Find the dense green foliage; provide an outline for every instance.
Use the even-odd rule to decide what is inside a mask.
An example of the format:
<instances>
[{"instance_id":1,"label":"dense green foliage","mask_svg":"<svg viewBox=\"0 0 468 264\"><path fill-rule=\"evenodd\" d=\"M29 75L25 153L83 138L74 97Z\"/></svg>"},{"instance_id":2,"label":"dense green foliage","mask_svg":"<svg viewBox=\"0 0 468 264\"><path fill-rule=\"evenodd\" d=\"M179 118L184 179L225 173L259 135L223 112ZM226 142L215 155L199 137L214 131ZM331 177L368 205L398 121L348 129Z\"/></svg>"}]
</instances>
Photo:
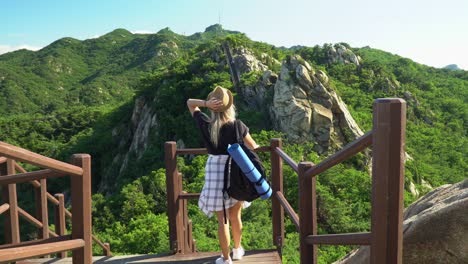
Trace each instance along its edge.
<instances>
[{"instance_id":1,"label":"dense green foliage","mask_svg":"<svg viewBox=\"0 0 468 264\"><path fill-rule=\"evenodd\" d=\"M278 74L281 66L273 60L281 61L291 55L298 54L316 70L323 70L330 78L330 84L346 103L358 124L367 132L372 126L372 102L379 97L402 97L408 102L407 151L412 158L406 165L406 180L415 182L418 190L423 194L429 190L423 183L427 182L434 187L466 178L468 99L468 72L430 68L392 54L369 48L352 49L349 45L341 43L362 58L360 65L330 63L328 53L332 45L286 49L250 40L242 33L223 30L219 25L213 25L204 32L185 37L164 29L153 35L141 35L118 29L99 38L82 41L64 38L37 52L21 50L0 56L0 140L61 160L67 160L72 153L85 152L93 156L93 232L102 240L110 243L113 252L119 254L144 253L160 253L169 251L163 142L183 140L184 147L201 147L201 140L184 102L189 98L204 98L215 84L233 89L221 45L226 40L234 48L247 48L259 58L266 54L265 65ZM359 165L363 157L359 156L318 175L317 182L319 233L335 233L369 231L370 207L370 176ZM245 105L240 97L234 91L238 115L250 128L254 138L261 146L269 145L269 139L277 137L284 139L284 150L297 162L306 160L317 163L325 158L314 153L312 144L293 144L282 134L272 130L266 112L256 112ZM244 226L243 246L247 249L273 248L271 237L271 200L254 202L251 207L243 212ZM132 115L136 97L148 103L157 116L158 125L148 139L148 146L140 156L128 152ZM193 222L193 235L200 251L218 251L216 223L214 218L207 219L193 200L189 205L189 215ZM203 184L205 155L178 157L178 169L183 175L185 192L200 192ZM298 235L292 222L287 218L285 226L287 230L283 259L287 263L298 263ZM297 174L285 164L284 169L285 195L295 210L298 209ZM349 251L351 247L324 247L319 248L319 263L331 263ZM98 192L105 173L120 176L111 183L112 191L104 193ZM114 158L128 153L128 167L122 171L112 165ZM254 85L262 73L254 72L241 76L242 85ZM51 193L62 191L67 182L52 181L48 186ZM270 172L269 154L262 154L267 171ZM405 193L405 206L417 198ZM95 247L95 254L100 254L100 249ZM33 196L25 193L30 201Z\"/></svg>"}]
</instances>

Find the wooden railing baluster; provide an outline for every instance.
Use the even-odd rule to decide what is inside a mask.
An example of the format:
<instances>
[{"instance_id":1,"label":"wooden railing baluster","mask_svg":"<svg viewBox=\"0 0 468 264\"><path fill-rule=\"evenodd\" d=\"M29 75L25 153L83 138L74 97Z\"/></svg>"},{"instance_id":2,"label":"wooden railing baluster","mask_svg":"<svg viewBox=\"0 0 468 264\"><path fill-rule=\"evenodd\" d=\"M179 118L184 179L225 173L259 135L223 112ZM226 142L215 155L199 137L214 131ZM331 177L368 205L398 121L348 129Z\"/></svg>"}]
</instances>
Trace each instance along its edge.
<instances>
[{"instance_id":1,"label":"wooden railing baluster","mask_svg":"<svg viewBox=\"0 0 468 264\"><path fill-rule=\"evenodd\" d=\"M65 214L64 195L62 194L55 194L55 198L59 201L58 205L54 206L55 210L55 225L56 233L60 236L62 236L66 234L66 223ZM67 256L67 252L59 252L58 254L57 252L57 257L61 258L65 258Z\"/></svg>"},{"instance_id":2,"label":"wooden railing baluster","mask_svg":"<svg viewBox=\"0 0 468 264\"><path fill-rule=\"evenodd\" d=\"M2 193L4 202L9 204L9 210L5 214L5 228L4 226L5 234L5 239L7 243L11 243L13 244L20 243L19 226L19 220L18 209L17 196L16 183L10 183L10 184L2 186ZM14 175L16 172L15 165L15 161L11 159L7 158L5 163L1 164L5 166L2 174L10 175Z\"/></svg>"},{"instance_id":3,"label":"wooden railing baluster","mask_svg":"<svg viewBox=\"0 0 468 264\"><path fill-rule=\"evenodd\" d=\"M272 186L271 186L273 194L278 192L283 193L283 163L281 158L274 150L277 148L282 148L282 142L280 138L276 138L270 140L270 149L271 155L270 154L271 167L271 180ZM284 239L284 210L279 201L276 195L273 195L272 200L272 215L273 237L273 243L277 248L280 253L283 245Z\"/></svg>"}]
</instances>

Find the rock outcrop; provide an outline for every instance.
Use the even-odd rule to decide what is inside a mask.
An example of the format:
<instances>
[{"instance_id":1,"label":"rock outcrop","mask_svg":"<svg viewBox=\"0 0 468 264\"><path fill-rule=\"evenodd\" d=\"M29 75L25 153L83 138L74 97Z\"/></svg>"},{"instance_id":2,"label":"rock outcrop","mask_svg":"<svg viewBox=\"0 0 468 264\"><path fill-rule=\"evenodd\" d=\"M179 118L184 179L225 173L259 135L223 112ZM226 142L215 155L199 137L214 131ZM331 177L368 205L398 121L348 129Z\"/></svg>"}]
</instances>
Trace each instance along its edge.
<instances>
[{"instance_id":1,"label":"rock outcrop","mask_svg":"<svg viewBox=\"0 0 468 264\"><path fill-rule=\"evenodd\" d=\"M112 134L113 139L118 141L119 153L113 158L111 166L109 166L109 170L105 172L99 188L101 192L110 192L112 188L108 184L116 181L120 176L123 171L127 168L129 159L131 155L135 155L139 160L148 146L148 140L151 131L156 130L158 125L157 116L154 110L146 100L142 97L135 99L135 104L130 122L122 125L113 129Z\"/></svg>"},{"instance_id":2,"label":"rock outcrop","mask_svg":"<svg viewBox=\"0 0 468 264\"><path fill-rule=\"evenodd\" d=\"M361 58L353 53L352 51L341 44L336 44L330 47L329 48L327 53L329 60L329 64L336 63L342 63L347 64L352 63L359 67L361 59Z\"/></svg>"},{"instance_id":3,"label":"rock outcrop","mask_svg":"<svg viewBox=\"0 0 468 264\"><path fill-rule=\"evenodd\" d=\"M405 210L403 228L404 235L403 256L403 263L408 264L447 264L445 263L457 264L468 263L468 179L459 183L451 185L444 185L430 192L421 198ZM334 263L336 264L360 264L369 263L369 246L364 246L359 249L351 253L342 260Z\"/></svg>"},{"instance_id":4,"label":"rock outcrop","mask_svg":"<svg viewBox=\"0 0 468 264\"><path fill-rule=\"evenodd\" d=\"M266 64L280 64L277 60L263 53L259 59L248 49L241 47L233 50L233 60L237 72L241 76L249 73L253 73L259 76L257 82L248 84L241 85L241 90L243 99L251 109L260 110L265 106L268 91L270 91L278 78L276 74L270 70Z\"/></svg>"},{"instance_id":5,"label":"rock outcrop","mask_svg":"<svg viewBox=\"0 0 468 264\"><path fill-rule=\"evenodd\" d=\"M279 76L274 88L273 103L270 111L273 122L276 129L287 134L289 139L297 143L312 141L316 143L316 151L323 153L328 151L332 136L335 136L335 142L338 146L349 142L362 135L363 133L352 117L343 101L330 87L328 81L328 76L322 71L316 71L304 60L300 56L296 55L283 62Z\"/></svg>"}]
</instances>

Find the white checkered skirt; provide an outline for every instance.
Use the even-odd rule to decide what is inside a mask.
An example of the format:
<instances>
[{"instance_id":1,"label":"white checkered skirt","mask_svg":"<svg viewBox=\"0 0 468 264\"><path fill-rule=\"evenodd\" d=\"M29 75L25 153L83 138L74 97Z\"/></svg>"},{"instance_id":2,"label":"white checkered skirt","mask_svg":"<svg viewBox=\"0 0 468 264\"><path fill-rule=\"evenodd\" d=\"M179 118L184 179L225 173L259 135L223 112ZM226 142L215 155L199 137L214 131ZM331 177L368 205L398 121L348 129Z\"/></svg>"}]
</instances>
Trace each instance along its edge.
<instances>
[{"instance_id":1,"label":"white checkered skirt","mask_svg":"<svg viewBox=\"0 0 468 264\"><path fill-rule=\"evenodd\" d=\"M224 181L224 171L226 162L228 158L228 155L209 155L205 168L205 181L198 203L199 207L208 217L212 216L214 212L223 210L223 193L222 193ZM233 198L228 198L230 199L224 200L226 209L232 207L239 201ZM247 208L252 203L244 201L243 208Z\"/></svg>"}]
</instances>

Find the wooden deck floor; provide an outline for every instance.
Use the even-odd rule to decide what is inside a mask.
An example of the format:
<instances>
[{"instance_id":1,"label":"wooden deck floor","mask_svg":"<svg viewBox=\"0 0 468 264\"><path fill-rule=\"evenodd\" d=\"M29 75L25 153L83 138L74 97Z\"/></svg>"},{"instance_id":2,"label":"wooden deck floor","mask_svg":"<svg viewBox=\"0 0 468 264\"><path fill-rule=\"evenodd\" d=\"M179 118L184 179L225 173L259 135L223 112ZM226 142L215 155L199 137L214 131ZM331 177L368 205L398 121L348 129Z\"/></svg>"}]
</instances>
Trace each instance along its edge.
<instances>
[{"instance_id":1,"label":"wooden deck floor","mask_svg":"<svg viewBox=\"0 0 468 264\"><path fill-rule=\"evenodd\" d=\"M98 264L113 264L136 263L140 264L145 263L174 264L212 264L220 256L220 252L198 252L198 253L179 255L140 255L105 257L93 257L93 263ZM252 251L247 251L243 259L239 261L234 261L234 263L253 264L270 264L283 263L276 250L254 250ZM37 258L39 259L34 259L19 261L15 263L19 264L72 264L72 258L58 259L51 258Z\"/></svg>"}]
</instances>

